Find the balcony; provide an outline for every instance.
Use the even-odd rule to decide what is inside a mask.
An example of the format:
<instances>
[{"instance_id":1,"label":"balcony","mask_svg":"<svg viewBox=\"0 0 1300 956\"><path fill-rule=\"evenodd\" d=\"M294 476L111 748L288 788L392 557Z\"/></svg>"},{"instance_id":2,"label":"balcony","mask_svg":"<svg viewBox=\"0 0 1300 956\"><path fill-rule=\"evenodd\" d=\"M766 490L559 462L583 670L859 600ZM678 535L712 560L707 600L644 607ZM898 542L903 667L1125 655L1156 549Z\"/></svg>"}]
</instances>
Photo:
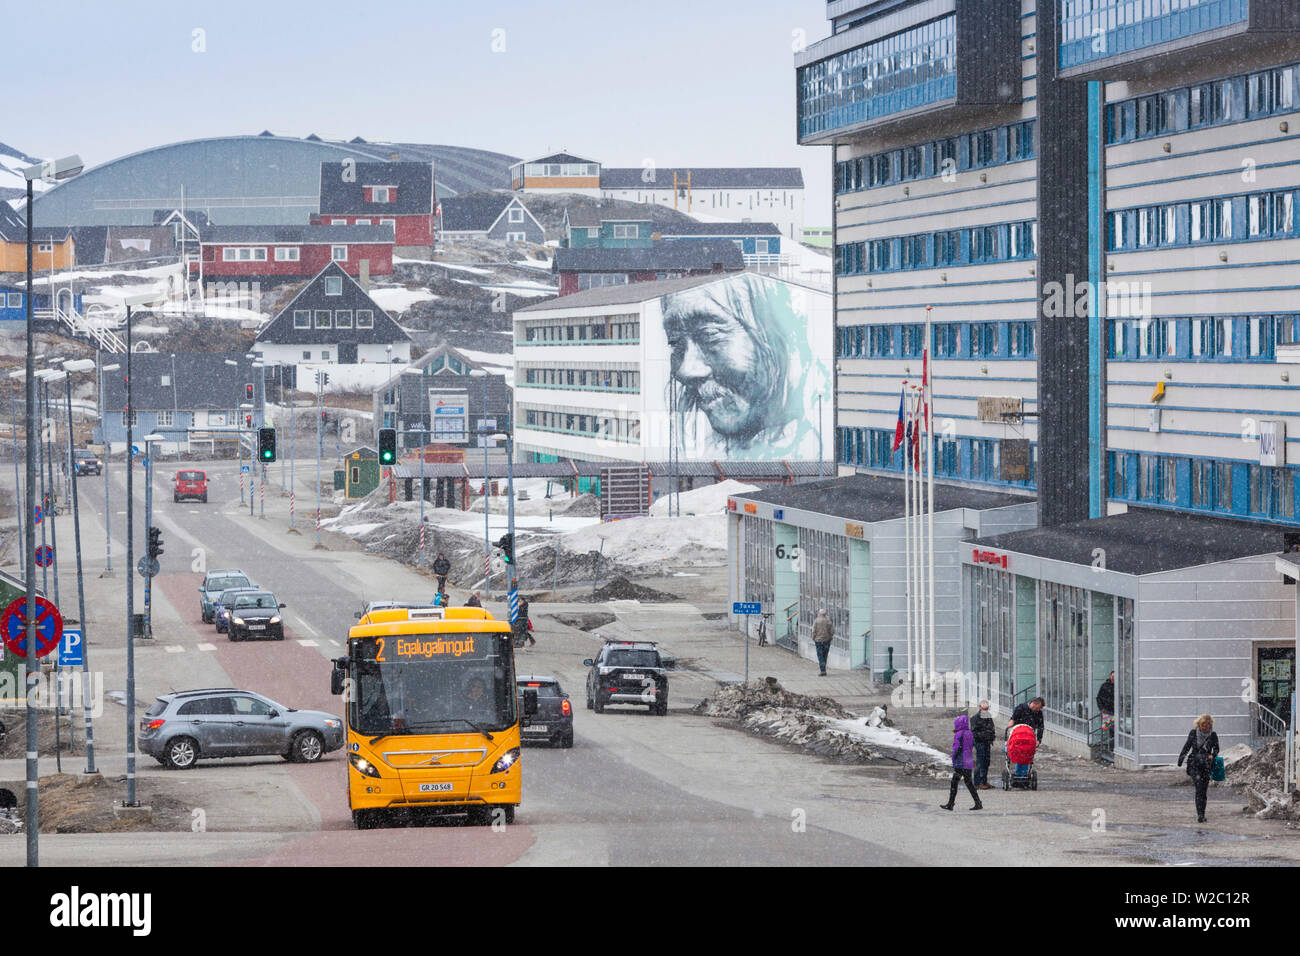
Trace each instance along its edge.
<instances>
[{"instance_id":1,"label":"balcony","mask_svg":"<svg viewBox=\"0 0 1300 956\"><path fill-rule=\"evenodd\" d=\"M837 33L796 56L797 141L805 145L827 144L857 133L899 132L932 124L938 113L954 107L1019 103L1021 94L1018 5L1002 1L992 4L970 0L923 0L900 5L884 16Z\"/></svg>"},{"instance_id":2,"label":"balcony","mask_svg":"<svg viewBox=\"0 0 1300 956\"><path fill-rule=\"evenodd\" d=\"M1060 0L1059 76L1069 79L1114 80L1139 78L1187 65L1238 57L1253 45L1276 42L1281 34L1295 36L1300 27L1300 10L1290 0Z\"/></svg>"}]
</instances>

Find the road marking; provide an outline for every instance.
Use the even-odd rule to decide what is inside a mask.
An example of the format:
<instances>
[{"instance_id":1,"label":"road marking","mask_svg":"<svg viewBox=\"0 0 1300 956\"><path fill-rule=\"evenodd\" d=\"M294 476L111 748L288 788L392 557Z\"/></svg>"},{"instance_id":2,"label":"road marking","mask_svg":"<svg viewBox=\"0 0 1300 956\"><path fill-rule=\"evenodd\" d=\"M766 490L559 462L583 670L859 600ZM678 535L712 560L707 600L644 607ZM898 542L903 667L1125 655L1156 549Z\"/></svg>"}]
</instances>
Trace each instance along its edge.
<instances>
[{"instance_id":1,"label":"road marking","mask_svg":"<svg viewBox=\"0 0 1300 956\"><path fill-rule=\"evenodd\" d=\"M209 643L201 643L197 645L197 649L201 651L211 652L216 650L216 645Z\"/></svg>"},{"instance_id":2,"label":"road marking","mask_svg":"<svg viewBox=\"0 0 1300 956\"><path fill-rule=\"evenodd\" d=\"M343 646L337 640L333 639L329 639L329 643L331 646L338 647Z\"/></svg>"},{"instance_id":3,"label":"road marking","mask_svg":"<svg viewBox=\"0 0 1300 956\"><path fill-rule=\"evenodd\" d=\"M301 646L308 647L315 647L319 646L317 641L312 640L304 639L300 639L297 641Z\"/></svg>"},{"instance_id":4,"label":"road marking","mask_svg":"<svg viewBox=\"0 0 1300 956\"><path fill-rule=\"evenodd\" d=\"M164 648L167 653L180 653L184 652L185 648L181 645L168 645Z\"/></svg>"},{"instance_id":5,"label":"road marking","mask_svg":"<svg viewBox=\"0 0 1300 956\"><path fill-rule=\"evenodd\" d=\"M321 637L318 632L303 620L299 618L297 624L298 628L307 632L316 637Z\"/></svg>"}]
</instances>

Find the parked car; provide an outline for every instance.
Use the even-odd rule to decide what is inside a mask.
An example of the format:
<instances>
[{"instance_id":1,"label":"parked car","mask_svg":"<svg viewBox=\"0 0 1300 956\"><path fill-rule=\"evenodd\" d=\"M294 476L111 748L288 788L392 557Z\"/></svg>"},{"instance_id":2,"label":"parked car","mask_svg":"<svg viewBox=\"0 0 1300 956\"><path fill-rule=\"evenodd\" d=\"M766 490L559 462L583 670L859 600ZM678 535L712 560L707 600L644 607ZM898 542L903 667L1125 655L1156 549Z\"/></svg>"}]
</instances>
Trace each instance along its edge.
<instances>
[{"instance_id":1,"label":"parked car","mask_svg":"<svg viewBox=\"0 0 1300 956\"><path fill-rule=\"evenodd\" d=\"M261 590L253 586L226 589L213 601L214 613L214 623L218 633L226 633L228 628L231 606L233 605L235 596L241 593L255 593Z\"/></svg>"},{"instance_id":2,"label":"parked car","mask_svg":"<svg viewBox=\"0 0 1300 956\"><path fill-rule=\"evenodd\" d=\"M155 758L159 763L177 769L192 769L199 759L259 755L279 755L290 761L316 762L326 753L342 748L345 738L342 718L327 713L290 708L253 692L228 687L168 693L157 698L140 719L138 739L139 750Z\"/></svg>"},{"instance_id":3,"label":"parked car","mask_svg":"<svg viewBox=\"0 0 1300 956\"><path fill-rule=\"evenodd\" d=\"M655 642L643 641L607 640L595 659L586 659L583 664L589 668L586 684L587 707L601 714L608 704L648 704L651 713L662 716L667 714L668 696L668 677L666 672L674 662L661 657Z\"/></svg>"},{"instance_id":4,"label":"parked car","mask_svg":"<svg viewBox=\"0 0 1300 956\"><path fill-rule=\"evenodd\" d=\"M258 637L265 637L276 640L283 640L284 634L280 610L288 606L277 602L272 592L249 590L234 595L227 627L228 639L233 642Z\"/></svg>"},{"instance_id":5,"label":"parked car","mask_svg":"<svg viewBox=\"0 0 1300 956\"><path fill-rule=\"evenodd\" d=\"M184 470L176 473L174 480L174 502L179 502L183 499L196 499L204 503L208 502L208 480L205 472L197 470Z\"/></svg>"},{"instance_id":6,"label":"parked car","mask_svg":"<svg viewBox=\"0 0 1300 956\"><path fill-rule=\"evenodd\" d=\"M536 690L538 701L537 713L521 726L521 738L522 742L545 741L567 748L573 747L573 713L569 695L563 691L557 678L549 675L518 675L517 680L517 690L521 698L526 689ZM520 713L524 710L521 704Z\"/></svg>"},{"instance_id":7,"label":"parked car","mask_svg":"<svg viewBox=\"0 0 1300 956\"><path fill-rule=\"evenodd\" d=\"M78 477L93 474L97 476L102 475L103 465L101 460L89 449L74 449L74 460L75 472Z\"/></svg>"},{"instance_id":8,"label":"parked car","mask_svg":"<svg viewBox=\"0 0 1300 956\"><path fill-rule=\"evenodd\" d=\"M252 583L242 569L224 569L208 571L202 584L199 588L201 617L203 623L213 623L215 612L213 601L225 590L238 587L252 587Z\"/></svg>"}]
</instances>

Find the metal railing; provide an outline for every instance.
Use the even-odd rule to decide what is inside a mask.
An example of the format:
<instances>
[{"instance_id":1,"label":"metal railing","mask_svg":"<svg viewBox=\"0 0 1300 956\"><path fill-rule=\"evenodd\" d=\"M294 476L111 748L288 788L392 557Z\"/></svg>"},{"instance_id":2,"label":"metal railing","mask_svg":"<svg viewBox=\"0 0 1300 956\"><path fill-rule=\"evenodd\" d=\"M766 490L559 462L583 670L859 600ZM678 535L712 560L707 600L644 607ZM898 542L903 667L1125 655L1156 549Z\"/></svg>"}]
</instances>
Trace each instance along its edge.
<instances>
[{"instance_id":1,"label":"metal railing","mask_svg":"<svg viewBox=\"0 0 1300 956\"><path fill-rule=\"evenodd\" d=\"M1249 701L1248 705L1251 721L1251 739L1252 745L1257 745L1274 740L1287 738L1287 722L1267 707L1256 701Z\"/></svg>"},{"instance_id":2,"label":"metal railing","mask_svg":"<svg viewBox=\"0 0 1300 956\"><path fill-rule=\"evenodd\" d=\"M112 329L100 324L90 322L86 317L73 310L66 310L57 306L51 309L33 310L33 318L39 320L50 320L57 321L68 329L74 337L89 338L103 351L120 354L126 351L126 344Z\"/></svg>"},{"instance_id":3,"label":"metal railing","mask_svg":"<svg viewBox=\"0 0 1300 956\"><path fill-rule=\"evenodd\" d=\"M797 626L799 601L797 601L784 608L786 628L783 634L779 635L776 639L776 644L798 653L798 641Z\"/></svg>"},{"instance_id":4,"label":"metal railing","mask_svg":"<svg viewBox=\"0 0 1300 956\"><path fill-rule=\"evenodd\" d=\"M1091 718L1088 727L1088 745L1093 759L1101 759L1114 763L1114 716L1098 713ZM1107 717L1111 718L1108 725L1106 721Z\"/></svg>"}]
</instances>

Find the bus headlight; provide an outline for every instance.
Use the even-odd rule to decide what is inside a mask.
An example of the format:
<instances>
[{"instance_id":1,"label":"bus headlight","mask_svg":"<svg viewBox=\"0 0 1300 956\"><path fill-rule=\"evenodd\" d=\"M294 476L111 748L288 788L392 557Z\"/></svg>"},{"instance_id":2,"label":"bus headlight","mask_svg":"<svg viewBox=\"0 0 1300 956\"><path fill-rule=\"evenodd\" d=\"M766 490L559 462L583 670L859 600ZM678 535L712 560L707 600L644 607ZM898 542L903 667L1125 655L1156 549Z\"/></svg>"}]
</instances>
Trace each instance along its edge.
<instances>
[{"instance_id":1,"label":"bus headlight","mask_svg":"<svg viewBox=\"0 0 1300 956\"><path fill-rule=\"evenodd\" d=\"M359 772L366 776L377 778L381 777L378 770L369 762L357 754L349 754L349 759L353 767Z\"/></svg>"},{"instance_id":2,"label":"bus headlight","mask_svg":"<svg viewBox=\"0 0 1300 956\"><path fill-rule=\"evenodd\" d=\"M509 750L499 758L493 766L490 772L493 774L506 772L514 765L519 758L521 752L519 746Z\"/></svg>"}]
</instances>

